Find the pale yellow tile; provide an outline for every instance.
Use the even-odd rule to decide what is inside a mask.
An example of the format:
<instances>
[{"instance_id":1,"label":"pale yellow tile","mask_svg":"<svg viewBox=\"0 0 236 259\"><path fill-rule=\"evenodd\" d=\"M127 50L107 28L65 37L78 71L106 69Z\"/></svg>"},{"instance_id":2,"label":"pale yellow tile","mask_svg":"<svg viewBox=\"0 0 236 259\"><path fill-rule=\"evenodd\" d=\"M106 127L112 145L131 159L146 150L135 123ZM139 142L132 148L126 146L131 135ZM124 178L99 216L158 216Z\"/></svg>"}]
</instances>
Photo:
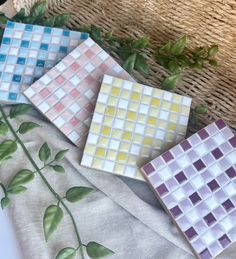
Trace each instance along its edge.
<instances>
[{"instance_id":1,"label":"pale yellow tile","mask_svg":"<svg viewBox=\"0 0 236 259\"><path fill-rule=\"evenodd\" d=\"M169 142L173 142L175 138L175 134L169 133L167 133L165 137L165 140Z\"/></svg>"},{"instance_id":2,"label":"pale yellow tile","mask_svg":"<svg viewBox=\"0 0 236 259\"><path fill-rule=\"evenodd\" d=\"M115 108L110 106L108 106L105 111L105 114L110 116L114 116L115 114Z\"/></svg>"},{"instance_id":3,"label":"pale yellow tile","mask_svg":"<svg viewBox=\"0 0 236 259\"><path fill-rule=\"evenodd\" d=\"M157 122L157 121L156 117L148 117L147 124L150 125L155 126Z\"/></svg>"},{"instance_id":4,"label":"pale yellow tile","mask_svg":"<svg viewBox=\"0 0 236 259\"><path fill-rule=\"evenodd\" d=\"M116 106L118 102L118 99L113 97L111 97L108 99L108 103L107 104L111 106Z\"/></svg>"},{"instance_id":5,"label":"pale yellow tile","mask_svg":"<svg viewBox=\"0 0 236 259\"><path fill-rule=\"evenodd\" d=\"M131 100L138 102L140 101L141 95L141 94L137 92L133 92L131 95Z\"/></svg>"},{"instance_id":6,"label":"pale yellow tile","mask_svg":"<svg viewBox=\"0 0 236 259\"><path fill-rule=\"evenodd\" d=\"M137 143L141 144L143 140L143 136L141 135L136 134L133 136L133 140L136 144Z\"/></svg>"},{"instance_id":7,"label":"pale yellow tile","mask_svg":"<svg viewBox=\"0 0 236 259\"><path fill-rule=\"evenodd\" d=\"M151 97L144 95L142 98L142 103L146 104L150 104L151 100Z\"/></svg>"},{"instance_id":8,"label":"pale yellow tile","mask_svg":"<svg viewBox=\"0 0 236 259\"><path fill-rule=\"evenodd\" d=\"M104 147L106 147L106 149L109 143L109 138L100 137L98 141L98 145Z\"/></svg>"},{"instance_id":9,"label":"pale yellow tile","mask_svg":"<svg viewBox=\"0 0 236 259\"><path fill-rule=\"evenodd\" d=\"M90 132L93 133L99 134L100 132L101 126L98 124L92 123L90 128Z\"/></svg>"},{"instance_id":10,"label":"pale yellow tile","mask_svg":"<svg viewBox=\"0 0 236 259\"><path fill-rule=\"evenodd\" d=\"M180 111L180 106L177 104L172 104L171 107L171 111L177 113Z\"/></svg>"},{"instance_id":11,"label":"pale yellow tile","mask_svg":"<svg viewBox=\"0 0 236 259\"><path fill-rule=\"evenodd\" d=\"M90 144L87 144L84 151L85 154L93 155L95 151L96 147Z\"/></svg>"},{"instance_id":12,"label":"pale yellow tile","mask_svg":"<svg viewBox=\"0 0 236 259\"><path fill-rule=\"evenodd\" d=\"M126 143L121 143L120 146L120 150L123 151L128 152L130 147L130 144Z\"/></svg>"},{"instance_id":13,"label":"pale yellow tile","mask_svg":"<svg viewBox=\"0 0 236 259\"><path fill-rule=\"evenodd\" d=\"M96 111L103 114L105 112L106 106L103 104L97 103L96 106Z\"/></svg>"},{"instance_id":14,"label":"pale yellow tile","mask_svg":"<svg viewBox=\"0 0 236 259\"><path fill-rule=\"evenodd\" d=\"M189 113L190 108L186 106L182 106L181 113L181 114L186 115L190 114Z\"/></svg>"},{"instance_id":15,"label":"pale yellow tile","mask_svg":"<svg viewBox=\"0 0 236 259\"><path fill-rule=\"evenodd\" d=\"M115 168L114 172L117 174L122 175L124 174L124 165L118 164L115 166Z\"/></svg>"},{"instance_id":16,"label":"pale yellow tile","mask_svg":"<svg viewBox=\"0 0 236 259\"><path fill-rule=\"evenodd\" d=\"M103 123L105 126L111 126L113 122L114 118L106 116L105 117Z\"/></svg>"},{"instance_id":17,"label":"pale yellow tile","mask_svg":"<svg viewBox=\"0 0 236 259\"><path fill-rule=\"evenodd\" d=\"M181 103L182 99L182 96L174 94L173 98L173 102L177 103Z\"/></svg>"},{"instance_id":18,"label":"pale yellow tile","mask_svg":"<svg viewBox=\"0 0 236 259\"><path fill-rule=\"evenodd\" d=\"M101 87L101 88L100 92L105 93L110 93L110 90L111 86L107 84L103 83Z\"/></svg>"},{"instance_id":19,"label":"pale yellow tile","mask_svg":"<svg viewBox=\"0 0 236 259\"><path fill-rule=\"evenodd\" d=\"M161 103L160 99L156 98L152 98L151 103L151 105L156 107L160 106L160 102Z\"/></svg>"},{"instance_id":20,"label":"pale yellow tile","mask_svg":"<svg viewBox=\"0 0 236 259\"><path fill-rule=\"evenodd\" d=\"M153 142L153 138L149 137L145 137L143 140L143 145L151 146Z\"/></svg>"},{"instance_id":21,"label":"pale yellow tile","mask_svg":"<svg viewBox=\"0 0 236 259\"><path fill-rule=\"evenodd\" d=\"M167 126L167 122L163 120L158 120L158 128L165 129L166 129Z\"/></svg>"},{"instance_id":22,"label":"pale yellow tile","mask_svg":"<svg viewBox=\"0 0 236 259\"><path fill-rule=\"evenodd\" d=\"M98 169L102 169L103 167L103 160L94 158L93 163L92 163L94 168Z\"/></svg>"},{"instance_id":23,"label":"pale yellow tile","mask_svg":"<svg viewBox=\"0 0 236 259\"><path fill-rule=\"evenodd\" d=\"M126 110L122 109L117 109L116 117L117 116L119 118L125 118L126 114Z\"/></svg>"},{"instance_id":24,"label":"pale yellow tile","mask_svg":"<svg viewBox=\"0 0 236 259\"><path fill-rule=\"evenodd\" d=\"M108 150L107 153L107 157L106 155L107 159L111 160L115 160L117 155L117 152L112 150Z\"/></svg>"},{"instance_id":25,"label":"pale yellow tile","mask_svg":"<svg viewBox=\"0 0 236 259\"><path fill-rule=\"evenodd\" d=\"M127 154L123 152L121 152L117 154L117 161L122 162L124 162L126 160L127 156Z\"/></svg>"},{"instance_id":26,"label":"pale yellow tile","mask_svg":"<svg viewBox=\"0 0 236 259\"><path fill-rule=\"evenodd\" d=\"M97 157L105 157L106 151L104 148L97 148L95 154Z\"/></svg>"},{"instance_id":27,"label":"pale yellow tile","mask_svg":"<svg viewBox=\"0 0 236 259\"><path fill-rule=\"evenodd\" d=\"M101 132L102 136L103 135L109 136L111 131L111 128L106 126L104 127L102 127Z\"/></svg>"},{"instance_id":28,"label":"pale yellow tile","mask_svg":"<svg viewBox=\"0 0 236 259\"><path fill-rule=\"evenodd\" d=\"M122 133L123 133L121 130L117 129L113 129L112 132L112 137L118 139L120 139L122 137Z\"/></svg>"},{"instance_id":29,"label":"pale yellow tile","mask_svg":"<svg viewBox=\"0 0 236 259\"><path fill-rule=\"evenodd\" d=\"M134 129L135 123L127 121L125 124L125 125L124 129L130 131L132 131Z\"/></svg>"},{"instance_id":30,"label":"pale yellow tile","mask_svg":"<svg viewBox=\"0 0 236 259\"><path fill-rule=\"evenodd\" d=\"M113 85L119 87L122 85L122 81L124 80L116 78L113 80Z\"/></svg>"},{"instance_id":31,"label":"pale yellow tile","mask_svg":"<svg viewBox=\"0 0 236 259\"><path fill-rule=\"evenodd\" d=\"M178 118L178 115L176 114L171 113L169 116L169 120L172 122L177 122Z\"/></svg>"},{"instance_id":32,"label":"pale yellow tile","mask_svg":"<svg viewBox=\"0 0 236 259\"><path fill-rule=\"evenodd\" d=\"M138 122L141 123L146 123L146 116L141 114L138 114L137 119Z\"/></svg>"},{"instance_id":33,"label":"pale yellow tile","mask_svg":"<svg viewBox=\"0 0 236 259\"><path fill-rule=\"evenodd\" d=\"M139 103L130 102L129 105L129 110L131 111L135 111L135 113L138 109L139 105Z\"/></svg>"},{"instance_id":34,"label":"pale yellow tile","mask_svg":"<svg viewBox=\"0 0 236 259\"><path fill-rule=\"evenodd\" d=\"M122 139L127 141L131 141L132 139L132 133L130 132L124 132L122 136Z\"/></svg>"},{"instance_id":35,"label":"pale yellow tile","mask_svg":"<svg viewBox=\"0 0 236 259\"><path fill-rule=\"evenodd\" d=\"M167 101L163 101L162 104L162 108L166 110L170 110L171 104L171 103Z\"/></svg>"},{"instance_id":36,"label":"pale yellow tile","mask_svg":"<svg viewBox=\"0 0 236 259\"><path fill-rule=\"evenodd\" d=\"M159 112L160 111L154 108L151 108L149 111L149 115L154 117L158 117Z\"/></svg>"},{"instance_id":37,"label":"pale yellow tile","mask_svg":"<svg viewBox=\"0 0 236 259\"><path fill-rule=\"evenodd\" d=\"M113 87L111 91L111 94L114 96L119 96L120 92L120 88L116 87Z\"/></svg>"},{"instance_id":38,"label":"pale yellow tile","mask_svg":"<svg viewBox=\"0 0 236 259\"><path fill-rule=\"evenodd\" d=\"M129 99L130 91L124 89L121 91L121 95L120 96L125 99Z\"/></svg>"},{"instance_id":39,"label":"pale yellow tile","mask_svg":"<svg viewBox=\"0 0 236 259\"><path fill-rule=\"evenodd\" d=\"M134 83L133 85L133 89L137 92L141 92L142 90L142 85L138 83Z\"/></svg>"},{"instance_id":40,"label":"pale yellow tile","mask_svg":"<svg viewBox=\"0 0 236 259\"><path fill-rule=\"evenodd\" d=\"M145 131L145 135L150 136L154 136L155 134L155 128L152 128L148 127Z\"/></svg>"},{"instance_id":41,"label":"pale yellow tile","mask_svg":"<svg viewBox=\"0 0 236 259\"><path fill-rule=\"evenodd\" d=\"M136 118L136 113L132 111L129 111L127 114L127 119L132 120L134 121Z\"/></svg>"},{"instance_id":42,"label":"pale yellow tile","mask_svg":"<svg viewBox=\"0 0 236 259\"><path fill-rule=\"evenodd\" d=\"M162 97L163 91L159 89L156 88L154 92L153 90L153 97L159 98Z\"/></svg>"},{"instance_id":43,"label":"pale yellow tile","mask_svg":"<svg viewBox=\"0 0 236 259\"><path fill-rule=\"evenodd\" d=\"M166 129L170 131L174 131L175 133L177 126L176 128L176 124L172 123L170 123L168 124Z\"/></svg>"}]
</instances>

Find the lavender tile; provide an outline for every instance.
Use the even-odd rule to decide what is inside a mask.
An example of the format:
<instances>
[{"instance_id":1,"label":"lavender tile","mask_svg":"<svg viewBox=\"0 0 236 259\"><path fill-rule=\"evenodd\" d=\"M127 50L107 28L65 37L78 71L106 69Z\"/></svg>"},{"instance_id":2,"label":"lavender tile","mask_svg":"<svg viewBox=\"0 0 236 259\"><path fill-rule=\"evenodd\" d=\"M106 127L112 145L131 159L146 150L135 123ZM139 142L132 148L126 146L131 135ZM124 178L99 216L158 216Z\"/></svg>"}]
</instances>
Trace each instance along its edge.
<instances>
[{"instance_id":1,"label":"lavender tile","mask_svg":"<svg viewBox=\"0 0 236 259\"><path fill-rule=\"evenodd\" d=\"M192 148L192 147L188 140L185 140L181 142L180 145L184 151L186 151Z\"/></svg>"},{"instance_id":2,"label":"lavender tile","mask_svg":"<svg viewBox=\"0 0 236 259\"><path fill-rule=\"evenodd\" d=\"M205 186L204 186L198 190L199 193L203 200L207 199L208 197L212 195L212 192L209 190L210 189Z\"/></svg>"},{"instance_id":3,"label":"lavender tile","mask_svg":"<svg viewBox=\"0 0 236 259\"><path fill-rule=\"evenodd\" d=\"M178 163L175 162L177 161L174 161L170 163L169 166L170 170L174 173L180 170L180 168L178 164Z\"/></svg>"},{"instance_id":4,"label":"lavender tile","mask_svg":"<svg viewBox=\"0 0 236 259\"><path fill-rule=\"evenodd\" d=\"M191 136L191 138L190 136L188 140L192 146L195 146L201 142L201 139L197 136L199 135L195 134Z\"/></svg>"},{"instance_id":5,"label":"lavender tile","mask_svg":"<svg viewBox=\"0 0 236 259\"><path fill-rule=\"evenodd\" d=\"M181 145L178 145L176 146L171 149L172 153L176 158L180 156L183 152L183 149L179 146Z\"/></svg>"},{"instance_id":6,"label":"lavender tile","mask_svg":"<svg viewBox=\"0 0 236 259\"><path fill-rule=\"evenodd\" d=\"M231 242L229 238L225 233L220 239L219 237L219 241L223 248L227 247Z\"/></svg>"},{"instance_id":7,"label":"lavender tile","mask_svg":"<svg viewBox=\"0 0 236 259\"><path fill-rule=\"evenodd\" d=\"M216 160L217 159L218 159L222 157L223 155L222 151L218 148L217 148L213 150L212 153Z\"/></svg>"},{"instance_id":8,"label":"lavender tile","mask_svg":"<svg viewBox=\"0 0 236 259\"><path fill-rule=\"evenodd\" d=\"M233 137L234 135L228 126L226 127L222 130L221 131L222 135L226 138L224 139L229 139Z\"/></svg>"},{"instance_id":9,"label":"lavender tile","mask_svg":"<svg viewBox=\"0 0 236 259\"><path fill-rule=\"evenodd\" d=\"M236 146L236 136L232 137L229 141L229 142L234 149Z\"/></svg>"},{"instance_id":10,"label":"lavender tile","mask_svg":"<svg viewBox=\"0 0 236 259\"><path fill-rule=\"evenodd\" d=\"M219 187L219 185L216 180L213 180L207 184L210 189L212 192L218 189Z\"/></svg>"},{"instance_id":11,"label":"lavender tile","mask_svg":"<svg viewBox=\"0 0 236 259\"><path fill-rule=\"evenodd\" d=\"M206 154L206 155L202 157L202 160L204 163L205 164L208 166L212 165L215 161L214 157L209 153L210 154Z\"/></svg>"},{"instance_id":12,"label":"lavender tile","mask_svg":"<svg viewBox=\"0 0 236 259\"><path fill-rule=\"evenodd\" d=\"M231 151L232 150L232 146L227 142L223 143L220 147L220 148L224 154L225 155Z\"/></svg>"},{"instance_id":13,"label":"lavender tile","mask_svg":"<svg viewBox=\"0 0 236 259\"><path fill-rule=\"evenodd\" d=\"M176 206L172 208L171 207L170 211L173 217L176 218L180 215L182 214L182 212L180 208L178 207L180 206Z\"/></svg>"},{"instance_id":14,"label":"lavender tile","mask_svg":"<svg viewBox=\"0 0 236 259\"><path fill-rule=\"evenodd\" d=\"M200 235L207 231L208 227L204 220L201 220L197 222L194 227L198 230L199 235Z\"/></svg>"},{"instance_id":15,"label":"lavender tile","mask_svg":"<svg viewBox=\"0 0 236 259\"><path fill-rule=\"evenodd\" d=\"M157 191L160 196L162 196L167 193L168 193L168 190L165 184L162 184L156 188Z\"/></svg>"},{"instance_id":16,"label":"lavender tile","mask_svg":"<svg viewBox=\"0 0 236 259\"><path fill-rule=\"evenodd\" d=\"M228 176L230 178L234 178L236 175L236 170L231 166L230 168L225 171L225 172Z\"/></svg>"},{"instance_id":17,"label":"lavender tile","mask_svg":"<svg viewBox=\"0 0 236 259\"><path fill-rule=\"evenodd\" d=\"M179 203L179 205L182 209L183 211L187 211L192 208L192 204L187 198L183 200Z\"/></svg>"},{"instance_id":18,"label":"lavender tile","mask_svg":"<svg viewBox=\"0 0 236 259\"><path fill-rule=\"evenodd\" d=\"M192 227L187 230L185 232L186 237L190 240L192 239L198 235L194 228Z\"/></svg>"},{"instance_id":19,"label":"lavender tile","mask_svg":"<svg viewBox=\"0 0 236 259\"><path fill-rule=\"evenodd\" d=\"M214 257L221 252L222 249L218 242L215 242L209 246L209 250L213 257Z\"/></svg>"},{"instance_id":20,"label":"lavender tile","mask_svg":"<svg viewBox=\"0 0 236 259\"><path fill-rule=\"evenodd\" d=\"M220 130L223 129L225 126L226 128L226 126L225 122L221 119L215 122L215 123L219 130L220 128Z\"/></svg>"},{"instance_id":21,"label":"lavender tile","mask_svg":"<svg viewBox=\"0 0 236 259\"><path fill-rule=\"evenodd\" d=\"M168 188L168 189L172 189L172 190L176 188L177 186L178 188L178 182L173 178L169 179L167 182L166 180L166 184Z\"/></svg>"},{"instance_id":22,"label":"lavender tile","mask_svg":"<svg viewBox=\"0 0 236 259\"><path fill-rule=\"evenodd\" d=\"M227 177L223 174L220 175L216 178L217 182L221 185L219 186L224 186L228 181Z\"/></svg>"},{"instance_id":23,"label":"lavender tile","mask_svg":"<svg viewBox=\"0 0 236 259\"><path fill-rule=\"evenodd\" d=\"M160 157L158 157L152 161L152 163L156 169L160 169L164 164L165 166L165 164L162 158Z\"/></svg>"},{"instance_id":24,"label":"lavender tile","mask_svg":"<svg viewBox=\"0 0 236 259\"><path fill-rule=\"evenodd\" d=\"M222 203L222 205L227 212L228 212L235 208L235 207L231 200L229 199L226 200L226 201Z\"/></svg>"},{"instance_id":25,"label":"lavender tile","mask_svg":"<svg viewBox=\"0 0 236 259\"><path fill-rule=\"evenodd\" d=\"M191 161L196 161L199 157L195 151L193 150L192 150L188 153L187 154L187 155Z\"/></svg>"},{"instance_id":26,"label":"lavender tile","mask_svg":"<svg viewBox=\"0 0 236 259\"><path fill-rule=\"evenodd\" d=\"M200 258L203 259L211 259L212 257L212 256L208 249L203 250L200 254Z\"/></svg>"},{"instance_id":27,"label":"lavender tile","mask_svg":"<svg viewBox=\"0 0 236 259\"><path fill-rule=\"evenodd\" d=\"M226 213L224 209L223 210L222 206L219 206L213 210L213 212L217 220L218 221L222 219L224 216L225 218Z\"/></svg>"},{"instance_id":28,"label":"lavender tile","mask_svg":"<svg viewBox=\"0 0 236 259\"><path fill-rule=\"evenodd\" d=\"M195 175L196 175L196 173L193 166L188 166L190 167L185 168L183 171L187 177L189 179Z\"/></svg>"},{"instance_id":29,"label":"lavender tile","mask_svg":"<svg viewBox=\"0 0 236 259\"><path fill-rule=\"evenodd\" d=\"M206 166L200 158L198 161L197 159L197 161L193 163L194 167L199 171L200 171L206 167Z\"/></svg>"},{"instance_id":30,"label":"lavender tile","mask_svg":"<svg viewBox=\"0 0 236 259\"><path fill-rule=\"evenodd\" d=\"M216 223L216 219L212 213L208 213L210 214L207 214L204 218L205 221L208 226L211 226L215 221Z\"/></svg>"},{"instance_id":31,"label":"lavender tile","mask_svg":"<svg viewBox=\"0 0 236 259\"><path fill-rule=\"evenodd\" d=\"M194 205L195 205L202 200L201 199L201 198L197 192L195 192L189 196L189 198L193 204Z\"/></svg>"},{"instance_id":32,"label":"lavender tile","mask_svg":"<svg viewBox=\"0 0 236 259\"><path fill-rule=\"evenodd\" d=\"M209 137L209 136L208 132L204 129L200 129L202 130L198 131L198 136L202 139L200 140L204 140Z\"/></svg>"},{"instance_id":33,"label":"lavender tile","mask_svg":"<svg viewBox=\"0 0 236 259\"><path fill-rule=\"evenodd\" d=\"M181 172L180 172L176 175L175 176L175 177L179 184L180 182L180 184L187 180L187 178L182 170Z\"/></svg>"},{"instance_id":34,"label":"lavender tile","mask_svg":"<svg viewBox=\"0 0 236 259\"><path fill-rule=\"evenodd\" d=\"M155 169L151 163L146 164L143 168L143 169L146 175L149 175L155 171Z\"/></svg>"},{"instance_id":35,"label":"lavender tile","mask_svg":"<svg viewBox=\"0 0 236 259\"><path fill-rule=\"evenodd\" d=\"M171 152L167 151L168 152L165 152L162 156L164 160L166 163L172 160L173 158L174 160L173 154L172 156Z\"/></svg>"}]
</instances>

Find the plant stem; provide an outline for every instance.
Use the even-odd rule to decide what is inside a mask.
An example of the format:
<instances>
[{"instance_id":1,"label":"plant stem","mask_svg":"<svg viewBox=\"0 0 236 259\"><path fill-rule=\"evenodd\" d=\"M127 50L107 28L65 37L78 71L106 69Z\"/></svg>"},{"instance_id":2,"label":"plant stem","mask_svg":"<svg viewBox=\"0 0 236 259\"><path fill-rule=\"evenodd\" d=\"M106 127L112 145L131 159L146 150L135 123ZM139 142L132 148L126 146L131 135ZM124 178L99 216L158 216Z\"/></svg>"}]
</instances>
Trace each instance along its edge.
<instances>
[{"instance_id":1,"label":"plant stem","mask_svg":"<svg viewBox=\"0 0 236 259\"><path fill-rule=\"evenodd\" d=\"M70 210L67 206L63 201L59 194L56 192L44 176L41 172L40 169L35 162L25 146L18 135L15 131L7 118L7 116L4 111L4 110L0 104L0 111L4 120L8 126L11 132L17 141L21 146L25 154L31 163L32 165L40 176L43 181L48 188L54 196L61 204L64 208L68 214L71 219L79 245L82 259L85 259L82 247L82 243L75 220Z\"/></svg>"},{"instance_id":2,"label":"plant stem","mask_svg":"<svg viewBox=\"0 0 236 259\"><path fill-rule=\"evenodd\" d=\"M0 182L0 185L3 191L5 196L7 196L7 194L5 186ZM82 245L82 244L81 243L81 245Z\"/></svg>"}]
</instances>

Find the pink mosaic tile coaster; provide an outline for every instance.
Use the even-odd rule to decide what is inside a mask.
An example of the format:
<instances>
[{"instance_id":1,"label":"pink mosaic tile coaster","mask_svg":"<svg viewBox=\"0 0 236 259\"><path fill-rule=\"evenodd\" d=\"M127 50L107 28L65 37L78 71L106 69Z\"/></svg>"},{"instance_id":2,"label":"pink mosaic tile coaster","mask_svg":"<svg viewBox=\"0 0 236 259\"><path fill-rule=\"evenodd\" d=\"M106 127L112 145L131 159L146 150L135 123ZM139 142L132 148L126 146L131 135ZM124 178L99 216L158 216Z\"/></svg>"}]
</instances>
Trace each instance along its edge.
<instances>
[{"instance_id":1,"label":"pink mosaic tile coaster","mask_svg":"<svg viewBox=\"0 0 236 259\"><path fill-rule=\"evenodd\" d=\"M218 120L198 132L144 166L141 169L145 178L154 190L157 196L180 229L190 244L197 257L203 259L210 259L215 257L231 244L236 241L236 226L235 222L236 216L236 137L222 119Z\"/></svg>"},{"instance_id":2,"label":"pink mosaic tile coaster","mask_svg":"<svg viewBox=\"0 0 236 259\"><path fill-rule=\"evenodd\" d=\"M24 93L27 98L31 101L36 108L40 111L57 127L76 145L81 149L84 147L93 112L94 110L97 97L104 74L107 74L129 80L134 81L132 77L109 55L97 44L93 40L89 38L76 48L59 63L46 74L28 88Z\"/></svg>"}]
</instances>

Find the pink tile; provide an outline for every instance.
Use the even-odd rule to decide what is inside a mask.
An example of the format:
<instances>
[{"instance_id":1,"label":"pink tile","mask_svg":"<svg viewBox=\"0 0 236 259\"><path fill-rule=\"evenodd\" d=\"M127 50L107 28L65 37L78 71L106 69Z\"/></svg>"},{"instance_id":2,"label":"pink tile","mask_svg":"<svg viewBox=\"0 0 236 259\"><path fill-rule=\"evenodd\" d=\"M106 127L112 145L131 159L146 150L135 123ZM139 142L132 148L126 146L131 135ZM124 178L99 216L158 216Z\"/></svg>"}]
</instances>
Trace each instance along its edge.
<instances>
[{"instance_id":1,"label":"pink tile","mask_svg":"<svg viewBox=\"0 0 236 259\"><path fill-rule=\"evenodd\" d=\"M48 104L51 106L53 106L59 101L52 95L46 99Z\"/></svg>"},{"instance_id":2,"label":"pink tile","mask_svg":"<svg viewBox=\"0 0 236 259\"><path fill-rule=\"evenodd\" d=\"M105 74L107 71L109 67L107 67L109 66L104 63L102 63L99 67L101 71Z\"/></svg>"},{"instance_id":3,"label":"pink tile","mask_svg":"<svg viewBox=\"0 0 236 259\"><path fill-rule=\"evenodd\" d=\"M65 78L64 77L60 75L60 76L57 77L55 81L59 84L63 84L65 82Z\"/></svg>"},{"instance_id":4,"label":"pink tile","mask_svg":"<svg viewBox=\"0 0 236 259\"><path fill-rule=\"evenodd\" d=\"M57 112L61 112L65 107L62 103L58 103L55 107L55 109Z\"/></svg>"},{"instance_id":5,"label":"pink tile","mask_svg":"<svg viewBox=\"0 0 236 259\"><path fill-rule=\"evenodd\" d=\"M67 110L66 110L62 113L61 117L62 115L63 119L66 119L64 120L69 121L74 115L70 112Z\"/></svg>"},{"instance_id":6,"label":"pink tile","mask_svg":"<svg viewBox=\"0 0 236 259\"><path fill-rule=\"evenodd\" d=\"M68 136L72 131L72 127L70 125L66 124L64 124L62 128L61 129L61 130L64 134Z\"/></svg>"},{"instance_id":7,"label":"pink tile","mask_svg":"<svg viewBox=\"0 0 236 259\"><path fill-rule=\"evenodd\" d=\"M91 59L95 54L91 49L89 49L83 54L85 54L87 58Z\"/></svg>"},{"instance_id":8,"label":"pink tile","mask_svg":"<svg viewBox=\"0 0 236 259\"><path fill-rule=\"evenodd\" d=\"M51 92L46 88L43 88L40 92L41 96L45 98L49 96Z\"/></svg>"},{"instance_id":9,"label":"pink tile","mask_svg":"<svg viewBox=\"0 0 236 259\"><path fill-rule=\"evenodd\" d=\"M70 122L74 127L78 125L80 122L81 121L76 118L74 116L70 121Z\"/></svg>"},{"instance_id":10,"label":"pink tile","mask_svg":"<svg viewBox=\"0 0 236 259\"><path fill-rule=\"evenodd\" d=\"M71 97L68 95L64 96L61 100L61 103L66 107L70 106L73 101Z\"/></svg>"},{"instance_id":11,"label":"pink tile","mask_svg":"<svg viewBox=\"0 0 236 259\"><path fill-rule=\"evenodd\" d=\"M94 104L90 103L88 103L85 107L85 110L86 108L87 112L92 113L93 112L95 107Z\"/></svg>"},{"instance_id":12,"label":"pink tile","mask_svg":"<svg viewBox=\"0 0 236 259\"><path fill-rule=\"evenodd\" d=\"M55 111L56 110L52 109L45 113L45 114L48 118L50 120L53 122L58 115Z\"/></svg>"},{"instance_id":13,"label":"pink tile","mask_svg":"<svg viewBox=\"0 0 236 259\"><path fill-rule=\"evenodd\" d=\"M78 98L80 96L80 92L78 90L74 89L70 92L71 97L76 98Z\"/></svg>"},{"instance_id":14,"label":"pink tile","mask_svg":"<svg viewBox=\"0 0 236 259\"><path fill-rule=\"evenodd\" d=\"M71 68L73 71L77 71L80 67L78 63L74 62L71 66Z\"/></svg>"}]
</instances>

